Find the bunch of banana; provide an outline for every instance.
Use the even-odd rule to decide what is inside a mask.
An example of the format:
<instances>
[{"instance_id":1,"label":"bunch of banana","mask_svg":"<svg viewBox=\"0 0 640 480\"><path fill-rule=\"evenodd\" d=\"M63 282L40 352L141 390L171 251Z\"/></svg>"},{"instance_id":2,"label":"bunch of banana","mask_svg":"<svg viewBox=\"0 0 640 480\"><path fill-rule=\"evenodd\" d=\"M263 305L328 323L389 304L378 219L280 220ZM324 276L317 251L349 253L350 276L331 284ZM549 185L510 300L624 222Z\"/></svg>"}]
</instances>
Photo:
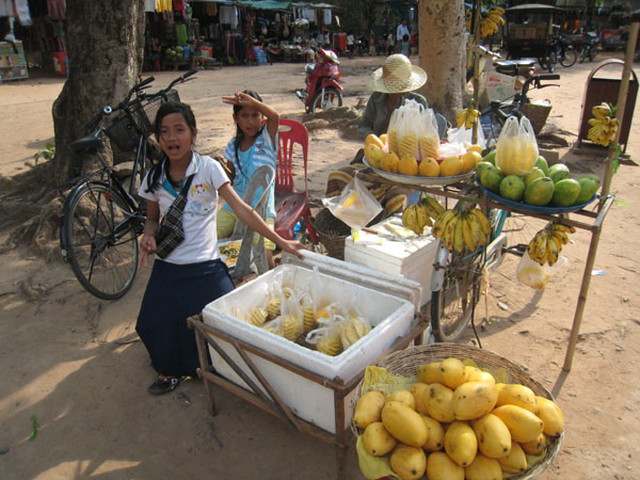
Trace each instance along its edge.
<instances>
[{"instance_id":1,"label":"bunch of banana","mask_svg":"<svg viewBox=\"0 0 640 480\"><path fill-rule=\"evenodd\" d=\"M477 123L480 113L480 112L471 106L459 112L456 116L457 127L461 128L463 125L465 129L471 129L475 123Z\"/></svg>"},{"instance_id":2,"label":"bunch of banana","mask_svg":"<svg viewBox=\"0 0 640 480\"><path fill-rule=\"evenodd\" d=\"M429 211L423 203L418 202L406 207L402 215L402 225L416 233L418 235L422 235L425 227L434 225L429 215Z\"/></svg>"},{"instance_id":3,"label":"bunch of banana","mask_svg":"<svg viewBox=\"0 0 640 480\"><path fill-rule=\"evenodd\" d=\"M343 350L345 350L355 343L361 338L368 334L371 328L361 317L355 317L357 318L352 318L344 322L340 328L339 334Z\"/></svg>"},{"instance_id":4,"label":"bunch of banana","mask_svg":"<svg viewBox=\"0 0 640 480\"><path fill-rule=\"evenodd\" d=\"M452 250L461 253L466 251L473 252L478 248L487 245L488 239L491 229L490 223L484 213L479 208L474 208L468 211L456 210L453 209L444 211L435 221L432 230L433 236L440 239L448 250Z\"/></svg>"},{"instance_id":5,"label":"bunch of banana","mask_svg":"<svg viewBox=\"0 0 640 480\"><path fill-rule=\"evenodd\" d=\"M531 259L542 265L547 263L551 266L557 262L563 245L567 244L569 240L568 235L575 232L575 228L571 226L550 222L546 227L535 234L528 246L528 252Z\"/></svg>"},{"instance_id":6,"label":"bunch of banana","mask_svg":"<svg viewBox=\"0 0 640 480\"><path fill-rule=\"evenodd\" d=\"M591 127L588 132L587 138L597 144L604 146L609 146L614 139L619 126L618 121L615 117L615 108L605 102L592 107L592 113L594 117L588 120L588 123Z\"/></svg>"},{"instance_id":7,"label":"bunch of banana","mask_svg":"<svg viewBox=\"0 0 640 480\"><path fill-rule=\"evenodd\" d=\"M504 9L497 7L493 7L487 14L483 14L480 25L481 35L483 37L487 37L495 34L499 32L499 27L505 25L506 22L503 16L505 12Z\"/></svg>"}]
</instances>

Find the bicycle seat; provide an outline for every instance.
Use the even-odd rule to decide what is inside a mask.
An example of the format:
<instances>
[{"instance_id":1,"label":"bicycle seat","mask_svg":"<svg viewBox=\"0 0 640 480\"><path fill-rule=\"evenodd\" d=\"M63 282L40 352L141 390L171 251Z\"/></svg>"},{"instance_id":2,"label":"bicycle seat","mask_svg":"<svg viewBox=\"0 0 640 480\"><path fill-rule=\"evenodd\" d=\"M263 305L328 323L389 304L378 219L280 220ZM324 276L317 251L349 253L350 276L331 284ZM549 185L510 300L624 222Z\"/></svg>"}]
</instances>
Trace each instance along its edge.
<instances>
[{"instance_id":1,"label":"bicycle seat","mask_svg":"<svg viewBox=\"0 0 640 480\"><path fill-rule=\"evenodd\" d=\"M527 74L534 65L536 60L530 59L515 59L513 60L503 60L494 62L496 70L499 73L511 76Z\"/></svg>"},{"instance_id":2,"label":"bicycle seat","mask_svg":"<svg viewBox=\"0 0 640 480\"><path fill-rule=\"evenodd\" d=\"M85 152L93 150L97 150L101 148L103 141L102 131L99 129L88 135L76 140L70 143L69 147L74 153L78 153Z\"/></svg>"}]
</instances>

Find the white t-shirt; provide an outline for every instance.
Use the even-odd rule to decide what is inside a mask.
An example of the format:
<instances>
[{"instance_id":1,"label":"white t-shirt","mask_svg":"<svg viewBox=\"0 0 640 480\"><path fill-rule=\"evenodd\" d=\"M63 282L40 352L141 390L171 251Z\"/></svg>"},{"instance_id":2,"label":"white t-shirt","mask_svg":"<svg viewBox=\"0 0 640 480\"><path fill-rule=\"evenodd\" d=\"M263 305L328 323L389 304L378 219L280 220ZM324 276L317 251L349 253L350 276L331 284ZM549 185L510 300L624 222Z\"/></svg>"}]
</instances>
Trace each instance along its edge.
<instances>
[{"instance_id":1,"label":"white t-shirt","mask_svg":"<svg viewBox=\"0 0 640 480\"><path fill-rule=\"evenodd\" d=\"M220 258L217 243L216 219L218 200L218 189L230 180L218 162L211 158L194 153L186 172L184 178L194 174L188 193L183 218L183 226L185 234L185 240L179 245L163 260L175 264L184 264L197 263ZM146 192L147 186L147 178L144 179L138 193L142 198L159 203L161 218L177 196L163 172L158 188L152 192Z\"/></svg>"}]
</instances>

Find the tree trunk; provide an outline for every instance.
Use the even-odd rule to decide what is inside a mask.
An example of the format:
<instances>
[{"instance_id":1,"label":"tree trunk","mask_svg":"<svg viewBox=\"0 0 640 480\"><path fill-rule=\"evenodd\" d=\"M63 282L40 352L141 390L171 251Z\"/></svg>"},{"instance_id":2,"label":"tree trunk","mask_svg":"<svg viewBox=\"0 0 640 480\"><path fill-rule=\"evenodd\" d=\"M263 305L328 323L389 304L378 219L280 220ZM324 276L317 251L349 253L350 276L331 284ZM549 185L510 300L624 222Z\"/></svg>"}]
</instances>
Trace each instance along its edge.
<instances>
[{"instance_id":1,"label":"tree trunk","mask_svg":"<svg viewBox=\"0 0 640 480\"><path fill-rule=\"evenodd\" d=\"M425 86L419 91L426 96L430 106L447 117L450 122L455 123L455 113L462 109L465 87L466 41L465 15L463 0L420 0L418 17L419 21L419 65L427 71L428 80Z\"/></svg>"},{"instance_id":2,"label":"tree trunk","mask_svg":"<svg viewBox=\"0 0 640 480\"><path fill-rule=\"evenodd\" d=\"M104 105L115 105L120 102L128 90L137 80L143 60L145 13L143 0L66 0L66 16L68 28L66 38L69 72L68 78L52 109L54 124L56 155L52 162L49 178L53 185L57 185L84 172L88 167L83 165L82 159L75 158L67 146L70 142L87 134L86 125Z\"/></svg>"}]
</instances>

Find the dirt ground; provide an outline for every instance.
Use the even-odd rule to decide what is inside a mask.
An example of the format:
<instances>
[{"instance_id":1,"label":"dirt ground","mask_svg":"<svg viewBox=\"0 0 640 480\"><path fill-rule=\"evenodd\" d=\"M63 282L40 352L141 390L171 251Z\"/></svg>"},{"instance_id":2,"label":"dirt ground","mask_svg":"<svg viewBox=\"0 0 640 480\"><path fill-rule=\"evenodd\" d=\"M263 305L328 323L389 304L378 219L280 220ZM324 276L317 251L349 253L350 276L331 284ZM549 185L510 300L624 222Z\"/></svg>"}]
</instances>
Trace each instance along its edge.
<instances>
[{"instance_id":1,"label":"dirt ground","mask_svg":"<svg viewBox=\"0 0 640 480\"><path fill-rule=\"evenodd\" d=\"M285 479L323 480L335 477L336 462L333 447L295 429L224 390L216 388L219 415L209 417L202 382L191 380L170 394L154 398L145 389L155 376L146 352L135 332L135 320L149 271L140 272L131 291L121 301L103 302L84 291L58 253L48 260L26 248L4 249L0 255L0 458L0 478L7 480L88 478L99 479L178 479L182 478ZM626 151L628 158L612 181L617 200L606 218L600 239L588 295L572 369L566 374L562 369L591 236L581 229L562 252L568 259L544 291L535 291L515 280L516 258L509 256L489 280L488 295L481 300L476 321L482 345L526 367L534 377L554 393L566 416L566 432L560 453L539 479L603 479L630 480L640 478L640 390L636 377L640 364L639 252L640 248L639 187L640 136L633 126ZM219 98L240 88L254 88L285 116L301 118L304 109L292 90L304 86L303 64L279 64L257 67L229 67L201 72L196 80L180 87L181 98L193 106L200 126L199 149L206 153L221 150L234 132L230 109ZM0 174L8 179L31 168L33 154L53 139L51 105L63 86L62 78L42 77L0 85ZM572 145L576 138L587 77L596 64L585 64L559 70L561 87L531 92L532 99L550 99L554 105L548 122ZM328 170L349 161L361 143L344 137L334 128L311 129L310 160L311 193L315 203L321 198ZM348 107L366 100L368 75L384 58L345 59L341 66ZM579 156L566 146L553 149L576 172L592 171L601 174L605 151L583 148ZM507 230L511 241L526 241L543 223L528 217L517 217ZM347 462L347 478L361 479L354 450L350 450ZM157 86L166 85L176 72L155 73ZM40 423L39 434L30 442L34 418ZM4 243L12 229L0 230L0 242ZM635 125L640 117L640 105L635 104ZM620 78L620 68L611 70L613 78Z\"/></svg>"}]
</instances>

